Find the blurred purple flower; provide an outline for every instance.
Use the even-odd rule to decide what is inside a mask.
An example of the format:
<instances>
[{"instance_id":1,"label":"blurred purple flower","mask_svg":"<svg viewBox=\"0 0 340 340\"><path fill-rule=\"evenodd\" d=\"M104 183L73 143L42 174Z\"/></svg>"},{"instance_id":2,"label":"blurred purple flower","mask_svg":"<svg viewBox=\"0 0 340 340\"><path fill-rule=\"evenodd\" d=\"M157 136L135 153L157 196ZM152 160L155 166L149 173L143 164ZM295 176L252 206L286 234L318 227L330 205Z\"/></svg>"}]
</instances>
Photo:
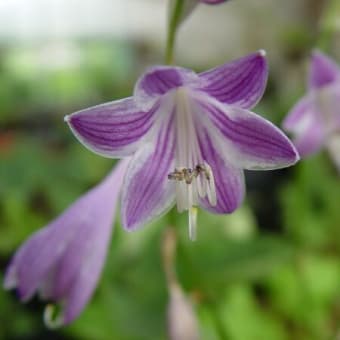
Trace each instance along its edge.
<instances>
[{"instance_id":1,"label":"blurred purple flower","mask_svg":"<svg viewBox=\"0 0 340 340\"><path fill-rule=\"evenodd\" d=\"M44 228L38 231L21 246L13 258L5 276L4 285L6 289L16 288L22 301L28 301L37 291L41 298L52 302L46 307L44 317L46 325L52 328L67 324L76 318L83 309L92 295L102 270L111 236L115 210L127 164L127 160L120 163L101 183L81 197L60 216Z\"/></svg>"},{"instance_id":2,"label":"blurred purple flower","mask_svg":"<svg viewBox=\"0 0 340 340\"><path fill-rule=\"evenodd\" d=\"M264 92L268 70L264 52L260 51L200 74L180 67L160 66L151 68L138 80L132 97L103 104L74 113L65 118L76 137L89 149L104 156L116 158L133 155L126 174L122 190L121 214L123 226L128 230L135 230L171 209L176 199L178 211L188 210L190 236L194 239L197 205L213 213L232 213L240 204L244 195L244 186L243 169L269 170L289 166L298 161L298 155L293 145L285 135L270 122L248 110L256 104Z\"/></svg>"},{"instance_id":3,"label":"blurred purple flower","mask_svg":"<svg viewBox=\"0 0 340 340\"><path fill-rule=\"evenodd\" d=\"M294 142L299 153L304 157L315 153L325 146L328 150L340 170L340 68L336 63L324 54L316 50L312 55L310 66L308 86L308 90L305 96L300 99L287 116L283 123L283 127L288 131L292 132L295 136Z\"/></svg>"}]
</instances>

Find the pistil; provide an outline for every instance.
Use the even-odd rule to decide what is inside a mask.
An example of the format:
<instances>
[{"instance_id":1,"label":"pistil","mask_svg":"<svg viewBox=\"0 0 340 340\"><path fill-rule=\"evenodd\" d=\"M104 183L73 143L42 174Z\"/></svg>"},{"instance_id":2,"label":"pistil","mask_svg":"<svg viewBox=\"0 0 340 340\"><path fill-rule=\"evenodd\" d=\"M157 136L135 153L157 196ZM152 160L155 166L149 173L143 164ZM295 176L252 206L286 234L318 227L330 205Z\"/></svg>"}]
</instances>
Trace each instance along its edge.
<instances>
[{"instance_id":1,"label":"pistil","mask_svg":"<svg viewBox=\"0 0 340 340\"><path fill-rule=\"evenodd\" d=\"M197 214L197 209L194 207L198 205L199 198L207 198L212 207L216 205L216 190L213 172L209 164L205 162L202 156L198 141L195 123L194 113L190 104L190 97L185 88L180 87L175 90L174 96L176 105L174 109L175 110L176 146L176 167L173 172L168 174L168 179L176 181L176 196L177 208L179 212L187 210L189 215L189 236L192 241L196 236Z\"/></svg>"}]
</instances>

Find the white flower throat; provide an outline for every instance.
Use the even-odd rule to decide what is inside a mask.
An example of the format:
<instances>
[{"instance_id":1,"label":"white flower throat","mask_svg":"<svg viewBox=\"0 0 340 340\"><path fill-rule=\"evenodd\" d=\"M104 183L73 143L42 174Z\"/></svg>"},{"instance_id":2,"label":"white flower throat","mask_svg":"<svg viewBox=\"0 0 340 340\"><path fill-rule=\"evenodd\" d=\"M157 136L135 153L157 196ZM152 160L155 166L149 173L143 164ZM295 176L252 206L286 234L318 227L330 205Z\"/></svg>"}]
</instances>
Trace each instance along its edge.
<instances>
[{"instance_id":1,"label":"white flower throat","mask_svg":"<svg viewBox=\"0 0 340 340\"><path fill-rule=\"evenodd\" d=\"M176 196L177 208L179 212L183 212L184 210L188 210L189 216L189 236L192 241L196 238L197 207L199 199L207 197L209 202L213 207L217 203L214 177L210 165L203 159L198 142L193 113L190 100L185 88L180 87L175 90L174 97L175 107L176 150L175 163L176 167L173 172L169 173L168 178L176 181Z\"/></svg>"}]
</instances>

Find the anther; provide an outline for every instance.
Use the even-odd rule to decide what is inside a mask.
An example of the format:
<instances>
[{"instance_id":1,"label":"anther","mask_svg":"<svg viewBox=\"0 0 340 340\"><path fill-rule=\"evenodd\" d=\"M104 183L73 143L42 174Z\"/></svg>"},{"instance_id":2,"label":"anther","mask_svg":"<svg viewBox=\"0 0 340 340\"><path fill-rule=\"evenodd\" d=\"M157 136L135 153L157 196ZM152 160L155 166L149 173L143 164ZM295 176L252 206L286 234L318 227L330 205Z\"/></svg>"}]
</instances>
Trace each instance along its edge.
<instances>
[{"instance_id":1,"label":"anther","mask_svg":"<svg viewBox=\"0 0 340 340\"><path fill-rule=\"evenodd\" d=\"M210 175L211 170L206 167L202 164L197 164L194 169L190 168L177 168L172 172L168 174L168 179L170 180L185 181L187 185L188 184L191 184L194 178L197 178L200 174L204 174L205 178L209 181L211 176Z\"/></svg>"}]
</instances>

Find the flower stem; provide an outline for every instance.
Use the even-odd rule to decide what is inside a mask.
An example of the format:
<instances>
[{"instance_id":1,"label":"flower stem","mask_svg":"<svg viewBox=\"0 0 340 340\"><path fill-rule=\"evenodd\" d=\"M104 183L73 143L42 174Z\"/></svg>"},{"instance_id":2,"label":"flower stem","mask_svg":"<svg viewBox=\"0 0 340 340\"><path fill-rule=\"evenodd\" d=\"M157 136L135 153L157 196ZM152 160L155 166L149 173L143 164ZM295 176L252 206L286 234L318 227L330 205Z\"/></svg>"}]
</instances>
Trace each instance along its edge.
<instances>
[{"instance_id":1,"label":"flower stem","mask_svg":"<svg viewBox=\"0 0 340 340\"><path fill-rule=\"evenodd\" d=\"M325 51L329 51L331 47L334 34L338 28L337 24L338 18L340 14L340 4L338 0L330 0L326 5L324 9L323 13L321 17L319 37L317 43L318 47Z\"/></svg>"},{"instance_id":2,"label":"flower stem","mask_svg":"<svg viewBox=\"0 0 340 340\"><path fill-rule=\"evenodd\" d=\"M163 261L163 265L165 273L167 283L169 286L178 284L177 279L175 268L175 262L177 242L177 236L174 227L170 226L165 230L163 237L161 247Z\"/></svg>"},{"instance_id":3,"label":"flower stem","mask_svg":"<svg viewBox=\"0 0 340 340\"><path fill-rule=\"evenodd\" d=\"M170 11L170 16L168 22L167 40L166 45L165 60L166 64L171 64L173 63L174 55L174 48L176 37L177 30L180 23L180 20L182 12L184 5L184 0L175 0L175 2L173 6Z\"/></svg>"}]
</instances>

